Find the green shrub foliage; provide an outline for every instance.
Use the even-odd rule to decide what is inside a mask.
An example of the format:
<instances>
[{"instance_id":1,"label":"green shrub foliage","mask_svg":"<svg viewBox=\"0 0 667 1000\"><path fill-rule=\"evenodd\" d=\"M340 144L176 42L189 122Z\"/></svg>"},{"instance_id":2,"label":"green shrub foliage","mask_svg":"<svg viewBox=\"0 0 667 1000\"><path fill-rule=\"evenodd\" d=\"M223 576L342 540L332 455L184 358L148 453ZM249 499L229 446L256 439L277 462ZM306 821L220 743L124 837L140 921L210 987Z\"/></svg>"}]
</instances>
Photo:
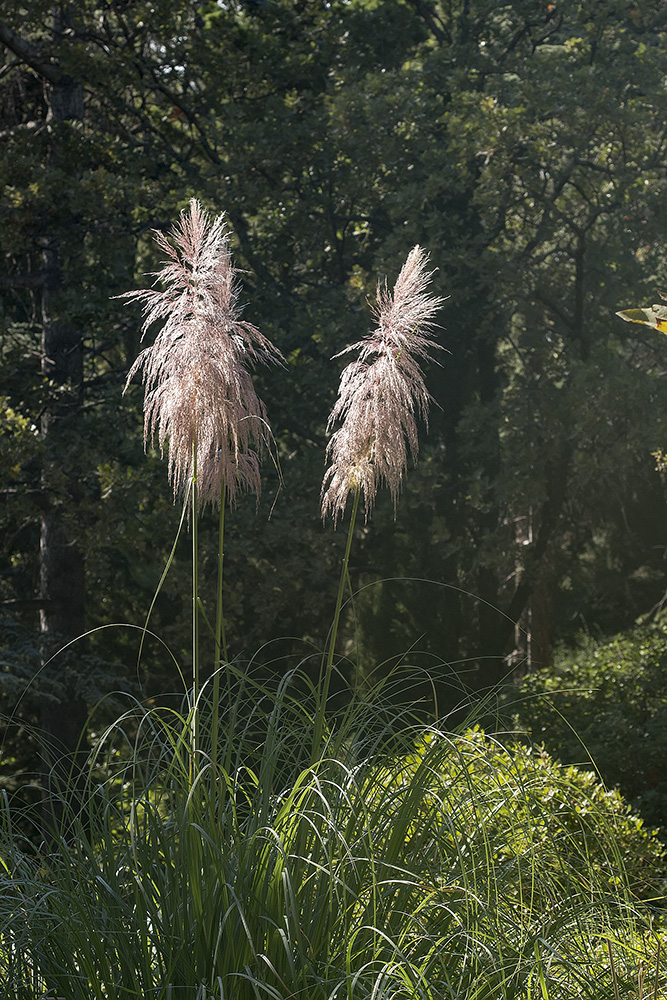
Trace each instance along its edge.
<instances>
[{"instance_id":1,"label":"green shrub foliage","mask_svg":"<svg viewBox=\"0 0 667 1000\"><path fill-rule=\"evenodd\" d=\"M662 622L642 625L607 640L583 639L576 650L563 652L557 657L554 671L547 674L537 673L526 678L521 685L522 698L518 710L518 720L530 733L535 741L543 742L549 751L565 762L593 764L607 785L616 787L649 824L658 825L667 833L667 625Z\"/></svg>"}]
</instances>

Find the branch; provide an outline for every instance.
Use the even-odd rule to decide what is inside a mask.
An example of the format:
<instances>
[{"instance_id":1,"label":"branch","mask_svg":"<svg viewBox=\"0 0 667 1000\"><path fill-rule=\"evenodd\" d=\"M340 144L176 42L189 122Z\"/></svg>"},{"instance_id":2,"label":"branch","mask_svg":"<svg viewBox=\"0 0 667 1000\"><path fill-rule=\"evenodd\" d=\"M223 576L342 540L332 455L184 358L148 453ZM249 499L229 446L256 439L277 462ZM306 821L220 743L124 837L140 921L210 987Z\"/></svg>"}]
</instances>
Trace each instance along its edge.
<instances>
[{"instance_id":1,"label":"branch","mask_svg":"<svg viewBox=\"0 0 667 1000\"><path fill-rule=\"evenodd\" d=\"M29 121L31 122L19 123L0 131L0 140L3 140L8 137L12 136L18 132L30 132L37 134L45 128L45 121Z\"/></svg>"},{"instance_id":2,"label":"branch","mask_svg":"<svg viewBox=\"0 0 667 1000\"><path fill-rule=\"evenodd\" d=\"M13 599L0 602L0 608L32 608L42 610L51 610L57 606L58 602L45 598L34 598L30 599Z\"/></svg>"},{"instance_id":3,"label":"branch","mask_svg":"<svg viewBox=\"0 0 667 1000\"><path fill-rule=\"evenodd\" d=\"M52 63L43 59L38 49L22 38L8 26L0 22L0 39L18 58L29 66L40 76L55 85L60 80L60 73L57 67Z\"/></svg>"},{"instance_id":4,"label":"branch","mask_svg":"<svg viewBox=\"0 0 667 1000\"><path fill-rule=\"evenodd\" d=\"M0 497L16 496L20 495L21 497L42 502L42 506L45 506L45 501L48 496L48 492L43 489L31 489L21 486L0 488Z\"/></svg>"},{"instance_id":5,"label":"branch","mask_svg":"<svg viewBox=\"0 0 667 1000\"><path fill-rule=\"evenodd\" d=\"M536 296L539 301L556 316L560 319L567 329L573 330L575 326L574 318L559 303L539 289Z\"/></svg>"},{"instance_id":6,"label":"branch","mask_svg":"<svg viewBox=\"0 0 667 1000\"><path fill-rule=\"evenodd\" d=\"M440 45L446 44L451 44L452 40L450 32L442 21L428 6L423 0L409 0L419 16L424 20Z\"/></svg>"},{"instance_id":7,"label":"branch","mask_svg":"<svg viewBox=\"0 0 667 1000\"><path fill-rule=\"evenodd\" d=\"M47 275L45 271L40 271L33 273L27 273L11 275L0 275L0 290L12 290L18 288L31 288L29 289L43 288L47 283Z\"/></svg>"}]
</instances>

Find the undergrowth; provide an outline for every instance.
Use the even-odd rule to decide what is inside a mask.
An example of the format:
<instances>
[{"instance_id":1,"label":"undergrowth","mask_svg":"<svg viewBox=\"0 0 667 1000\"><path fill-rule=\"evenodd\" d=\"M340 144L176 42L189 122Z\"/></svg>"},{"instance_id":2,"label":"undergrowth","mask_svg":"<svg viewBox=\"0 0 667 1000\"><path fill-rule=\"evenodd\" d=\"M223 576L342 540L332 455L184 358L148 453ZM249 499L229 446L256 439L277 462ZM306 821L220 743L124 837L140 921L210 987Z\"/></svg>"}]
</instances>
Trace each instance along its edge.
<instances>
[{"instance_id":1,"label":"undergrowth","mask_svg":"<svg viewBox=\"0 0 667 1000\"><path fill-rule=\"evenodd\" d=\"M193 757L189 715L136 706L102 736L91 763L84 809L67 817L60 839L38 851L18 833L21 824L5 807L0 854L0 976L5 996L23 1000L129 1000L133 998L218 1000L372 998L491 1000L600 1000L612 997L658 997L666 982L659 960L661 931L652 923L664 850L592 777L556 763L543 753L500 742L471 727L457 734L405 721L396 729L381 696L355 702L323 726L320 746L313 748L314 719L321 709L317 689L296 671L287 673L273 692L241 671L235 673L215 726L220 736L214 763L210 740L212 712L205 687L199 709L200 748Z\"/></svg>"}]
</instances>

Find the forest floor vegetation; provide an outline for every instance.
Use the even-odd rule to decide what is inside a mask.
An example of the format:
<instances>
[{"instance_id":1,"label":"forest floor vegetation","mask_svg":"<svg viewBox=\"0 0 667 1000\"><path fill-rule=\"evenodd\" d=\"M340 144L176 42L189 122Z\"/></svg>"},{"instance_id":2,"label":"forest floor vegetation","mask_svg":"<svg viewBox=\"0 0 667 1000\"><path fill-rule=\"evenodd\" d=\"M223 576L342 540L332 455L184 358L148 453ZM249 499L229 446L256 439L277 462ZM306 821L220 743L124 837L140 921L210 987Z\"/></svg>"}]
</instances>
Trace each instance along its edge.
<instances>
[{"instance_id":1,"label":"forest floor vegetation","mask_svg":"<svg viewBox=\"0 0 667 1000\"><path fill-rule=\"evenodd\" d=\"M22 814L5 802L0 845L0 978L4 996L25 1000L129 1000L133 998L223 1000L310 998L505 1000L659 1000L667 987L660 911L665 850L616 793L605 790L594 775L556 763L546 752L489 736L474 726L454 733L413 721L389 707L382 693L355 699L334 718L322 718L321 691L296 670L286 674L277 686L230 667L223 679L216 755L212 753L213 714L207 684L199 708L199 748L193 751L191 713L136 706L100 736L91 759L82 807L76 812L63 803L61 835L37 849Z\"/></svg>"}]
</instances>

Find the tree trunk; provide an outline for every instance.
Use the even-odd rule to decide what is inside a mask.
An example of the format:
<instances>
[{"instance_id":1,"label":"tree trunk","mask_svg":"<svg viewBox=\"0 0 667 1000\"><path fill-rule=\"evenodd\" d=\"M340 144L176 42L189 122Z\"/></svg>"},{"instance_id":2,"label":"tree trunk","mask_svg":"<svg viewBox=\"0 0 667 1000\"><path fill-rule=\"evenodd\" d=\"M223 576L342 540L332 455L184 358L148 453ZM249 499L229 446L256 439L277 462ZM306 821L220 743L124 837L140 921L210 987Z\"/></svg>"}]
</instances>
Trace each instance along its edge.
<instances>
[{"instance_id":1,"label":"tree trunk","mask_svg":"<svg viewBox=\"0 0 667 1000\"><path fill-rule=\"evenodd\" d=\"M50 384L49 401L40 423L44 450L42 484L50 501L41 521L40 544L40 595L43 602L40 617L43 662L41 680L40 722L42 745L42 778L44 794L42 821L44 840L67 835L70 818L79 810L83 759L85 755L87 707L77 688L81 657L85 651L81 641L64 649L85 631L85 568L83 551L78 539L75 512L78 499L80 475L72 442L77 439L83 400L83 339L60 312L64 280L59 237L67 235L47 231L43 236L43 265L45 278L42 290L42 372ZM62 161L58 134L66 121L83 117L83 87L70 77L56 72L47 79L48 115L53 137L48 165L71 175L73 165ZM64 31L63 14L55 12L53 29L55 38Z\"/></svg>"},{"instance_id":2,"label":"tree trunk","mask_svg":"<svg viewBox=\"0 0 667 1000\"><path fill-rule=\"evenodd\" d=\"M46 277L42 299L42 372L59 392L52 393L52 401L42 417L42 437L44 448L42 481L44 492L52 498L41 520L40 545L40 596L43 602L40 614L43 663L40 686L46 688L40 703L40 717L44 798L43 825L45 839L65 833L66 812L78 806L82 756L85 752L86 704L76 691L77 661L84 651L80 642L68 649L61 649L85 631L85 590L84 557L73 527L72 511L76 506L78 479L76 468L62 468L63 454L72 452L71 442L82 413L83 356L81 336L69 326L54 319L57 290L61 276L57 247L51 245L43 252Z\"/></svg>"}]
</instances>

